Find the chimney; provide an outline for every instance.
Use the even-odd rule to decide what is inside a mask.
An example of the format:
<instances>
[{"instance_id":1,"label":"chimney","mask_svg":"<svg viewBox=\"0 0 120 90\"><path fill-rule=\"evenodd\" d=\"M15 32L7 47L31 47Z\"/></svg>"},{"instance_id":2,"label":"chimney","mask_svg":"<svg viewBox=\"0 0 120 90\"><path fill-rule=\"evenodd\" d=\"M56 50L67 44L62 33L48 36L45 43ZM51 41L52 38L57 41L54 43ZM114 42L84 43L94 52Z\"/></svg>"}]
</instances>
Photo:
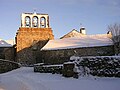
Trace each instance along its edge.
<instances>
[{"instance_id":1,"label":"chimney","mask_svg":"<svg viewBox=\"0 0 120 90\"><path fill-rule=\"evenodd\" d=\"M113 32L109 31L108 30L107 35L109 38L112 38L112 33Z\"/></svg>"},{"instance_id":2,"label":"chimney","mask_svg":"<svg viewBox=\"0 0 120 90\"><path fill-rule=\"evenodd\" d=\"M86 32L85 27L81 27L80 29L80 33L86 35Z\"/></svg>"}]
</instances>

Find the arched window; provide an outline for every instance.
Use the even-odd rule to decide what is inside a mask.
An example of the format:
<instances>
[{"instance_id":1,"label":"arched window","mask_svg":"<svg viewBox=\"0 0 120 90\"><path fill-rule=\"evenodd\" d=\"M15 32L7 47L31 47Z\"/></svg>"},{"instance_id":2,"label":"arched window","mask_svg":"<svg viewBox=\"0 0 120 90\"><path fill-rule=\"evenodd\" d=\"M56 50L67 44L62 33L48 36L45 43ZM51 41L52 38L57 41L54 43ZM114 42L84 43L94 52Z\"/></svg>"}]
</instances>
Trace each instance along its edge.
<instances>
[{"instance_id":1,"label":"arched window","mask_svg":"<svg viewBox=\"0 0 120 90\"><path fill-rule=\"evenodd\" d=\"M25 27L30 27L31 25L31 20L29 16L26 16L25 19Z\"/></svg>"},{"instance_id":2,"label":"arched window","mask_svg":"<svg viewBox=\"0 0 120 90\"><path fill-rule=\"evenodd\" d=\"M38 27L38 18L39 17L35 16L33 18L32 25L33 23L33 27Z\"/></svg>"},{"instance_id":3,"label":"arched window","mask_svg":"<svg viewBox=\"0 0 120 90\"><path fill-rule=\"evenodd\" d=\"M40 27L42 28L46 28L46 21L45 17L41 17L40 22Z\"/></svg>"}]
</instances>

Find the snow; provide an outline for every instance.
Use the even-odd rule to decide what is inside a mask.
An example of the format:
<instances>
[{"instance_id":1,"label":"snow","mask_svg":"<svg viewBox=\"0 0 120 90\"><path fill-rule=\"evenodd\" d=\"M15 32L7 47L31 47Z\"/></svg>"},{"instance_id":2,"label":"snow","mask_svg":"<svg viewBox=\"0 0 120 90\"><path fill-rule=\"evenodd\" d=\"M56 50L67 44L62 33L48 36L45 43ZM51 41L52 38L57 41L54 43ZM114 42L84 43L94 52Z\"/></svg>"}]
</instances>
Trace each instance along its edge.
<instances>
[{"instance_id":1,"label":"snow","mask_svg":"<svg viewBox=\"0 0 120 90\"><path fill-rule=\"evenodd\" d=\"M109 38L108 38L107 34L101 34L103 35L99 34L101 35L84 35L77 37L66 38L62 39L51 40L41 49L44 50L51 50L64 49L73 48L88 47L103 46L113 45L113 43L111 39Z\"/></svg>"},{"instance_id":2,"label":"snow","mask_svg":"<svg viewBox=\"0 0 120 90\"><path fill-rule=\"evenodd\" d=\"M0 59L0 61L3 61L11 63L19 64L21 67L21 64L13 61L8 60Z\"/></svg>"},{"instance_id":3,"label":"snow","mask_svg":"<svg viewBox=\"0 0 120 90\"><path fill-rule=\"evenodd\" d=\"M58 67L56 66L61 67L64 65L62 64L57 64L55 65L43 65L43 67Z\"/></svg>"},{"instance_id":4,"label":"snow","mask_svg":"<svg viewBox=\"0 0 120 90\"><path fill-rule=\"evenodd\" d=\"M13 39L8 39L10 40L5 40L8 44L15 45L15 40Z\"/></svg>"},{"instance_id":5,"label":"snow","mask_svg":"<svg viewBox=\"0 0 120 90\"><path fill-rule=\"evenodd\" d=\"M74 64L74 62L66 62L63 64Z\"/></svg>"},{"instance_id":6,"label":"snow","mask_svg":"<svg viewBox=\"0 0 120 90\"><path fill-rule=\"evenodd\" d=\"M44 65L44 63L36 63L38 64L33 64L36 66Z\"/></svg>"},{"instance_id":7,"label":"snow","mask_svg":"<svg viewBox=\"0 0 120 90\"><path fill-rule=\"evenodd\" d=\"M12 47L12 45L7 43L7 42L1 39L0 40L0 47Z\"/></svg>"},{"instance_id":8,"label":"snow","mask_svg":"<svg viewBox=\"0 0 120 90\"><path fill-rule=\"evenodd\" d=\"M79 79L71 78L66 78L59 74L43 73L34 73L33 71L33 67L22 67L20 68L7 73L1 74L0 75L0 90L120 90L120 78L106 78L104 77L102 78L90 76L88 77L80 77Z\"/></svg>"},{"instance_id":9,"label":"snow","mask_svg":"<svg viewBox=\"0 0 120 90\"><path fill-rule=\"evenodd\" d=\"M72 31L60 38L64 39L63 38L76 37L82 36L84 34L82 34L76 30L74 28Z\"/></svg>"}]
</instances>

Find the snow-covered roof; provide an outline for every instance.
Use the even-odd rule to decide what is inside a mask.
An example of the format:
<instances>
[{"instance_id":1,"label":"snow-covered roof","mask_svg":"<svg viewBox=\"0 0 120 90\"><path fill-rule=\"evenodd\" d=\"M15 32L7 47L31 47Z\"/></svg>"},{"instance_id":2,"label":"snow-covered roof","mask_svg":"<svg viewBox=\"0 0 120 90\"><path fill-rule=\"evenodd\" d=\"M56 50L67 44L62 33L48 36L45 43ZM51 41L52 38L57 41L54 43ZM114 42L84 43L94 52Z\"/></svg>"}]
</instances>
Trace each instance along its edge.
<instances>
[{"instance_id":1,"label":"snow-covered roof","mask_svg":"<svg viewBox=\"0 0 120 90\"><path fill-rule=\"evenodd\" d=\"M12 47L12 45L7 43L7 42L1 39L0 40L0 47Z\"/></svg>"},{"instance_id":2,"label":"snow-covered roof","mask_svg":"<svg viewBox=\"0 0 120 90\"><path fill-rule=\"evenodd\" d=\"M10 40L5 40L5 42L9 43L7 44L15 45L15 40L13 39L8 39Z\"/></svg>"},{"instance_id":3,"label":"snow-covered roof","mask_svg":"<svg viewBox=\"0 0 120 90\"><path fill-rule=\"evenodd\" d=\"M65 38L76 37L77 36L78 37L84 35L82 34L76 30L74 28L72 31L65 35L60 38L61 39Z\"/></svg>"},{"instance_id":4,"label":"snow-covered roof","mask_svg":"<svg viewBox=\"0 0 120 90\"><path fill-rule=\"evenodd\" d=\"M111 39L109 38L108 38L107 34L100 34L96 35L85 35L77 37L65 38L63 39L51 40L41 49L44 50L52 50L63 49L76 48L85 47L89 47L104 46L113 45L113 43Z\"/></svg>"}]
</instances>

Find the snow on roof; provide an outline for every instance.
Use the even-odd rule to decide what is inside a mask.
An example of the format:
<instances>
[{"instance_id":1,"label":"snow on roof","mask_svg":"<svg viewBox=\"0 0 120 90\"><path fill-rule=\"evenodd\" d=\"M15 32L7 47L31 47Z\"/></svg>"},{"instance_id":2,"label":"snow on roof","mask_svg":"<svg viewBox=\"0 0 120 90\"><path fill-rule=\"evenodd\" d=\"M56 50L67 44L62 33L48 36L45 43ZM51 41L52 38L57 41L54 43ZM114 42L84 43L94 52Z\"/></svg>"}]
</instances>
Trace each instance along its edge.
<instances>
[{"instance_id":1,"label":"snow on roof","mask_svg":"<svg viewBox=\"0 0 120 90\"><path fill-rule=\"evenodd\" d=\"M111 39L109 38L108 38L107 34L99 34L97 35L84 35L79 37L75 37L60 39L55 40L51 40L40 50L50 50L65 49L73 48L88 47L103 46L113 45L113 43Z\"/></svg>"},{"instance_id":2,"label":"snow on roof","mask_svg":"<svg viewBox=\"0 0 120 90\"><path fill-rule=\"evenodd\" d=\"M10 39L8 40L4 40L9 44L14 45L15 44L15 40L14 39Z\"/></svg>"},{"instance_id":3,"label":"snow on roof","mask_svg":"<svg viewBox=\"0 0 120 90\"><path fill-rule=\"evenodd\" d=\"M83 35L84 34L82 34L76 30L74 28L72 31L65 35L60 38L60 39L73 37L79 37Z\"/></svg>"},{"instance_id":4,"label":"snow on roof","mask_svg":"<svg viewBox=\"0 0 120 90\"><path fill-rule=\"evenodd\" d=\"M12 45L7 43L7 42L1 39L0 40L0 47L12 47Z\"/></svg>"}]
</instances>

